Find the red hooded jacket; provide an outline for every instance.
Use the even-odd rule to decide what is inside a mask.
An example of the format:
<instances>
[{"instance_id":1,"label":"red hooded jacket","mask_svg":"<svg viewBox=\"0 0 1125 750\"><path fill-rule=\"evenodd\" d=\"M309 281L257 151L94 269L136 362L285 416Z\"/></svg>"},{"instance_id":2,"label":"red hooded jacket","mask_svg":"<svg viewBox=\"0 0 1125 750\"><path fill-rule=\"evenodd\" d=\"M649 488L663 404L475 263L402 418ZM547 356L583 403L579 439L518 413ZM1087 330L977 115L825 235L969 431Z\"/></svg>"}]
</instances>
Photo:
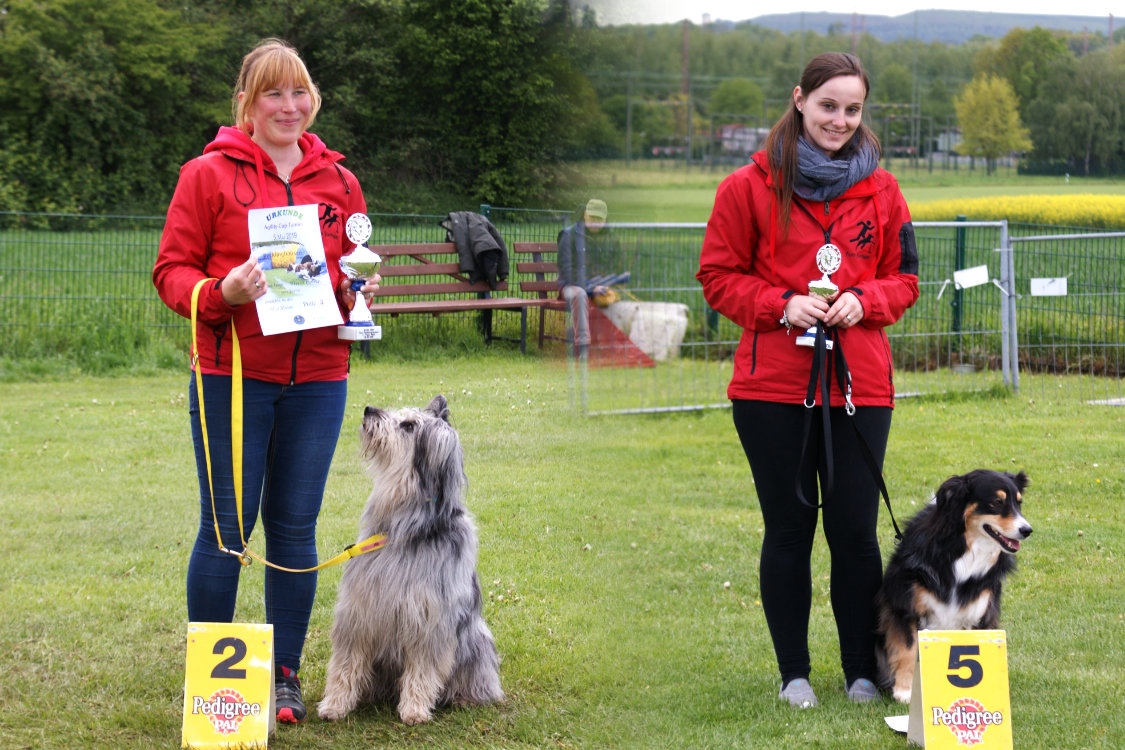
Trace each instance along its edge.
<instances>
[{"instance_id":1,"label":"red hooded jacket","mask_svg":"<svg viewBox=\"0 0 1125 750\"><path fill-rule=\"evenodd\" d=\"M198 328L199 366L208 374L231 374L230 324L233 320L238 337L245 377L283 384L347 378L349 342L338 339L334 326L263 336L254 302L232 307L223 300L219 284L229 271L249 259L248 213L250 209L315 203L320 206L320 227L332 288L337 289L341 274L338 259L352 249L343 228L352 213L366 213L366 205L357 180L340 162L344 156L328 149L318 136L305 132L298 141L304 155L287 182L278 177L273 161L247 134L233 127L222 127L202 155L184 164L169 208L152 277L161 299L176 312L190 319L192 291L198 281L212 276L220 281L205 285L199 296Z\"/></svg>"},{"instance_id":2,"label":"red hooded jacket","mask_svg":"<svg viewBox=\"0 0 1125 750\"><path fill-rule=\"evenodd\" d=\"M909 211L893 176L881 168L828 203L814 202L794 196L787 236L779 224L780 203L776 198L765 152L758 152L747 166L740 168L720 184L705 235L697 277L710 306L744 329L736 352L728 398L803 404L807 395L813 349L795 345L796 335L780 323L786 302L794 294L808 294L808 282L822 277L814 257L830 227L830 242L842 250L841 268L830 276L840 290L854 293L865 310L860 324L835 331L853 379L853 401L856 406L893 406L894 394L890 345L883 328L896 322L918 297L917 252ZM830 404L843 405L843 397L833 377Z\"/></svg>"}]
</instances>

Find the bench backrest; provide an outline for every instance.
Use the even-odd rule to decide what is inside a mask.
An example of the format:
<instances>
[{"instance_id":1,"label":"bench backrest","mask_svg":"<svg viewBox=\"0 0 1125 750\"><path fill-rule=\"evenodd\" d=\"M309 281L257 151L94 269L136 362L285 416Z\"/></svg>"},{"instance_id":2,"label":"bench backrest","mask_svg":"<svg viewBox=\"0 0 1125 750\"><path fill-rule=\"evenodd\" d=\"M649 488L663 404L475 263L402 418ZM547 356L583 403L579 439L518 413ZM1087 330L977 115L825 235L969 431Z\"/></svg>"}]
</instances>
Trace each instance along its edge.
<instances>
[{"instance_id":1,"label":"bench backrest","mask_svg":"<svg viewBox=\"0 0 1125 750\"><path fill-rule=\"evenodd\" d=\"M467 272L460 271L459 256L454 243L412 243L414 244L372 245L371 249L382 256L383 260L379 270L382 280L380 287L373 295L377 298L440 295L474 294L508 290L509 282L500 282L494 291L485 281L470 283ZM558 295L557 246L555 242L517 242L512 245L515 276L519 281L520 295L535 299L555 299Z\"/></svg>"},{"instance_id":2,"label":"bench backrest","mask_svg":"<svg viewBox=\"0 0 1125 750\"><path fill-rule=\"evenodd\" d=\"M375 297L439 295L505 291L509 288L507 282L499 282L495 290L490 287L487 281L469 282L468 273L460 271L459 256L454 243L415 243L391 245L374 245L370 248L382 256L383 261L379 269L382 281L378 290L374 293Z\"/></svg>"},{"instance_id":3,"label":"bench backrest","mask_svg":"<svg viewBox=\"0 0 1125 750\"><path fill-rule=\"evenodd\" d=\"M513 252L517 259L515 266L520 282L520 290L524 293L531 293L540 299L557 298L558 286L557 244L553 242L518 242L513 244ZM529 255L532 260L517 260Z\"/></svg>"}]
</instances>

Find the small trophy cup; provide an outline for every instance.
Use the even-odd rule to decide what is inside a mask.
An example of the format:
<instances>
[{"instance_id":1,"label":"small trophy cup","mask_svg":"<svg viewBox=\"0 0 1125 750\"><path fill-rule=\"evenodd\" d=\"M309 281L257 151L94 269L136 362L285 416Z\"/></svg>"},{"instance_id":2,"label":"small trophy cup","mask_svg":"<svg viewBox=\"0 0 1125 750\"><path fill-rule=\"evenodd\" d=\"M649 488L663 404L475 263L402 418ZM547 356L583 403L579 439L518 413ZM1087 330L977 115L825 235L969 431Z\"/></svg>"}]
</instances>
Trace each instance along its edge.
<instances>
[{"instance_id":1,"label":"small trophy cup","mask_svg":"<svg viewBox=\"0 0 1125 750\"><path fill-rule=\"evenodd\" d=\"M357 213L349 217L345 226L347 238L356 245L350 253L342 257L339 262L342 271L351 281L351 288L357 294L347 324L338 326L338 338L352 341L359 340L364 341L381 339L381 326L375 325L360 290L368 280L375 275L382 258L365 245L372 232L372 225L370 220L365 214Z\"/></svg>"},{"instance_id":2,"label":"small trophy cup","mask_svg":"<svg viewBox=\"0 0 1125 750\"><path fill-rule=\"evenodd\" d=\"M833 244L827 242L816 251L816 263L818 268L822 273L822 278L810 281L808 287L810 296L815 296L828 301L835 297L839 290L837 285L830 280L829 276L840 268L842 258L842 254L839 248ZM795 343L800 346L813 347L815 343L817 330L823 324L818 322L817 325L798 336ZM826 337L826 349L831 351L834 342Z\"/></svg>"}]
</instances>

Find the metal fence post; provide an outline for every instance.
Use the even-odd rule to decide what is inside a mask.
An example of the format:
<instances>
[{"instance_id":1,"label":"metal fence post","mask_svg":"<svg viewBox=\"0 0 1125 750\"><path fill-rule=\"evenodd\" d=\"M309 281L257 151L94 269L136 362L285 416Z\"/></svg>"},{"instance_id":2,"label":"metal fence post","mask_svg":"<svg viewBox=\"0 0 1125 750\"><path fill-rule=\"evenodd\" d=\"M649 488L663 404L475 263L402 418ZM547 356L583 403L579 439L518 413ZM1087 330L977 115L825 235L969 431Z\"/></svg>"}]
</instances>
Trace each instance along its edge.
<instances>
[{"instance_id":1,"label":"metal fence post","mask_svg":"<svg viewBox=\"0 0 1125 750\"><path fill-rule=\"evenodd\" d=\"M1010 321L1007 304L1008 290L1008 266L1006 260L1009 253L1005 251L1006 221L1001 225L1001 236L1000 247L996 250L1000 254L999 263L1000 278L998 286L1002 295L999 300L1000 310L1001 352L1001 365L1003 384L1011 388L1011 359L1009 329Z\"/></svg>"},{"instance_id":2,"label":"metal fence post","mask_svg":"<svg viewBox=\"0 0 1125 750\"><path fill-rule=\"evenodd\" d=\"M1008 350L1006 363L1010 373L1010 384L1013 392L1019 393L1019 362L1017 300L1016 281L1013 246L1010 235L1008 220L1003 220L1001 225L1002 275L1002 282L1005 293L1003 301L1007 323L1006 344Z\"/></svg>"},{"instance_id":3,"label":"metal fence post","mask_svg":"<svg viewBox=\"0 0 1125 750\"><path fill-rule=\"evenodd\" d=\"M1007 220L1002 220L1000 228L1000 246L997 250L1000 255L999 263L1000 277L998 286L1002 294L1000 301L1001 357L1003 384L1018 392L1018 353L1014 345L1016 340L1015 333L1014 297L1015 289L1013 270L1015 266L1011 263L1012 247L1009 236Z\"/></svg>"},{"instance_id":4,"label":"metal fence post","mask_svg":"<svg viewBox=\"0 0 1125 750\"><path fill-rule=\"evenodd\" d=\"M951 301L951 328L953 335L953 343L954 351L960 352L960 335L962 328L962 318L963 290L955 284ZM955 233L955 246L954 271L959 271L965 267L966 234L966 228L956 228ZM967 216L960 215L955 218L959 222L967 222Z\"/></svg>"}]
</instances>

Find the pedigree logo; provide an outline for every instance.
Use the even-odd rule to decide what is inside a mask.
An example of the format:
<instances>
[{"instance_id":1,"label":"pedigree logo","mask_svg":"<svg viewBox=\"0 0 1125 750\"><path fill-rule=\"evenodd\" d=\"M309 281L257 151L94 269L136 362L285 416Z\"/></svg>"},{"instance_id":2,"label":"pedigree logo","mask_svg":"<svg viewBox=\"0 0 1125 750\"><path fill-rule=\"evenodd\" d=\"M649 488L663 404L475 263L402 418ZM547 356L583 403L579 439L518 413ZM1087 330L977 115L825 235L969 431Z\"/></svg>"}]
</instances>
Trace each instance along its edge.
<instances>
[{"instance_id":1,"label":"pedigree logo","mask_svg":"<svg viewBox=\"0 0 1125 750\"><path fill-rule=\"evenodd\" d=\"M993 712L985 710L981 703L971 698L961 698L953 703L947 711L938 706L932 706L932 725L937 726L947 726L957 739L959 745L970 746L982 743L985 729L990 726L1003 724L1003 713L997 711Z\"/></svg>"},{"instance_id":2,"label":"pedigree logo","mask_svg":"<svg viewBox=\"0 0 1125 750\"><path fill-rule=\"evenodd\" d=\"M260 703L248 703L238 691L228 688L215 691L207 700L200 696L193 696L192 713L207 716L217 733L228 736L237 732L242 721L248 716L258 716L262 711Z\"/></svg>"}]
</instances>

